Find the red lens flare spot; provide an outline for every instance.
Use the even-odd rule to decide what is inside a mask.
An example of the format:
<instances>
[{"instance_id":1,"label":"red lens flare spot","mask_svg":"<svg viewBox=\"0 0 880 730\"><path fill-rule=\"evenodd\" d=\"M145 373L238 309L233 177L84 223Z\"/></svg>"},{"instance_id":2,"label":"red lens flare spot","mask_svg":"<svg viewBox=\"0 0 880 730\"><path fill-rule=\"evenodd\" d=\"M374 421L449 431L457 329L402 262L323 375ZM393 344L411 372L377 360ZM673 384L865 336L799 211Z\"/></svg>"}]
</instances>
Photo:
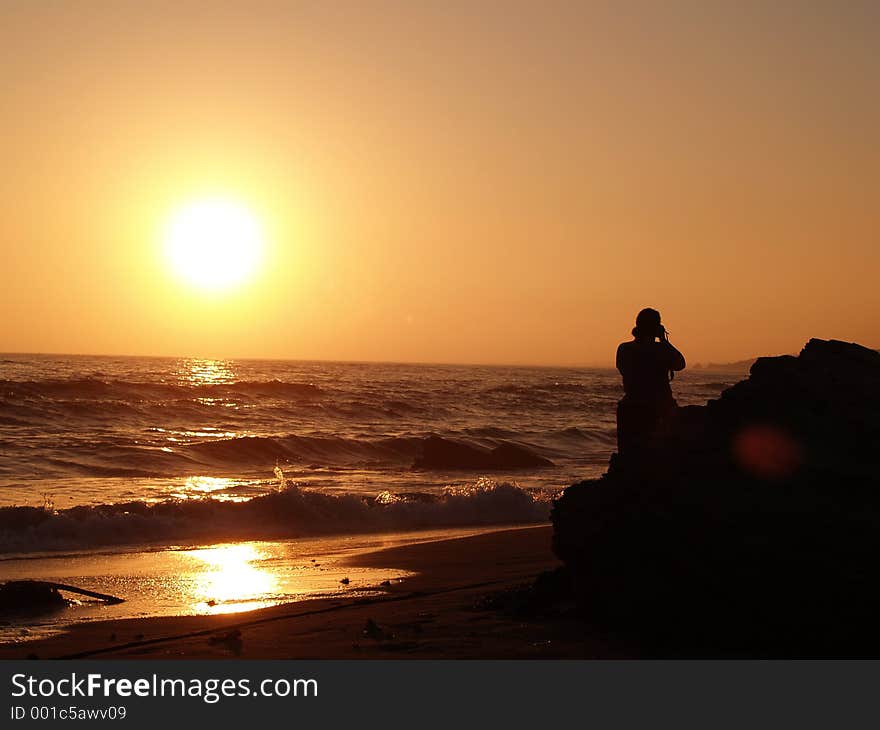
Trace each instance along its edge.
<instances>
[{"instance_id":1,"label":"red lens flare spot","mask_svg":"<svg viewBox=\"0 0 880 730\"><path fill-rule=\"evenodd\" d=\"M755 425L744 428L733 439L733 455L738 465L743 471L763 479L777 481L789 478L794 474L802 462L802 451L798 442L781 428L767 425Z\"/></svg>"}]
</instances>

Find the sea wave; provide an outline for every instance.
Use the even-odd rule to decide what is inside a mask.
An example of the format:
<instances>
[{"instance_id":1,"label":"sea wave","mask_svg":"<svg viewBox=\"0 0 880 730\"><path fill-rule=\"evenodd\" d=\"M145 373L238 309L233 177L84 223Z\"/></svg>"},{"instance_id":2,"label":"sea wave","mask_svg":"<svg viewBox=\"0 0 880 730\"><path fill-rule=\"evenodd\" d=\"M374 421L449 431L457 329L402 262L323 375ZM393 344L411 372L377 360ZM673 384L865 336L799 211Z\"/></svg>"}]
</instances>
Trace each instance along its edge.
<instances>
[{"instance_id":1,"label":"sea wave","mask_svg":"<svg viewBox=\"0 0 880 730\"><path fill-rule=\"evenodd\" d=\"M201 436L187 444L185 434L174 441L163 440L167 434L157 434L152 442L131 442L109 436L94 438L73 437L57 449L47 450L39 464L40 471L48 475L72 475L102 477L168 477L208 473L219 474L262 472L276 464L334 468L352 468L409 470L415 466L437 470L460 469L503 471L543 464L557 453L552 447L541 447L525 439L476 438L463 434L459 437L439 437L435 433L375 438L363 438L327 435L301 435L210 437ZM29 452L19 450L0 465L0 474L20 473L28 467ZM429 451L436 454L438 445L443 447L443 459L424 460ZM464 459L468 454L472 457L487 456L496 453L493 459Z\"/></svg>"},{"instance_id":2,"label":"sea wave","mask_svg":"<svg viewBox=\"0 0 880 730\"><path fill-rule=\"evenodd\" d=\"M329 436L303 436L293 434L279 437L242 437L204 441L183 446L180 450L186 457L204 464L238 466L244 465L263 466L278 461L290 463L308 463L325 465L408 464L420 453L425 439L416 436L373 439L363 439Z\"/></svg>"},{"instance_id":3,"label":"sea wave","mask_svg":"<svg viewBox=\"0 0 880 730\"><path fill-rule=\"evenodd\" d=\"M542 398L563 395L567 397L580 394L621 396L621 386L615 382L575 382L555 381L537 384L533 383L528 384L510 383L499 385L494 385L484 388L483 393L490 395L515 396L530 398Z\"/></svg>"},{"instance_id":4,"label":"sea wave","mask_svg":"<svg viewBox=\"0 0 880 730\"><path fill-rule=\"evenodd\" d=\"M143 400L168 400L178 398L212 397L287 398L318 397L323 391L315 384L275 380L259 381L247 380L224 383L180 383L133 381L87 377L22 381L16 380L0 380L0 396L8 400L18 398L35 398L138 401Z\"/></svg>"},{"instance_id":5,"label":"sea wave","mask_svg":"<svg viewBox=\"0 0 880 730\"><path fill-rule=\"evenodd\" d=\"M547 520L552 494L541 490L528 490L509 483L482 480L465 487L448 488L439 494L418 493L396 494L385 492L370 498L353 494L328 494L289 485L278 491L242 502L219 501L208 498L196 500L168 500L157 503L134 502L77 507L61 510L27 507L0 508L0 554L73 550L125 545L178 544L240 539L277 539L306 536L387 532L445 527L535 523Z\"/></svg>"},{"instance_id":6,"label":"sea wave","mask_svg":"<svg viewBox=\"0 0 880 730\"><path fill-rule=\"evenodd\" d=\"M278 425L287 420L308 420L315 423L331 419L346 422L374 423L379 422L397 422L403 419L439 421L448 418L455 408L453 403L444 403L428 394L419 392L400 393L340 388L308 382L276 379L262 380L242 380L225 383L182 383L90 377L81 378L62 378L39 380L20 380L0 379L0 425L41 428L44 424L72 420L80 429L111 421L118 426L127 424L135 428L142 423L166 423L183 420L191 422L232 418L241 421Z\"/></svg>"}]
</instances>

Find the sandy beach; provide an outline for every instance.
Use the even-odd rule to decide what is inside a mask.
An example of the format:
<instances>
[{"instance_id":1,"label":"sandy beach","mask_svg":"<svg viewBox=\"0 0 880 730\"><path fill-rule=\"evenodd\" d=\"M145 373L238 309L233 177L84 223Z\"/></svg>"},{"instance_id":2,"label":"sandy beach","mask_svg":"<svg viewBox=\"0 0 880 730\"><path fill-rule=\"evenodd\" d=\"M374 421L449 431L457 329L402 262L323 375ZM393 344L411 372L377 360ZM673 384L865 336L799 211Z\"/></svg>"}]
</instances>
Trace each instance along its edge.
<instances>
[{"instance_id":1,"label":"sandy beach","mask_svg":"<svg viewBox=\"0 0 880 730\"><path fill-rule=\"evenodd\" d=\"M537 574L558 564L550 549L551 527L538 526L398 547L349 557L349 566L412 571L415 576L382 587L382 594L372 598L307 600L233 615L161 617L75 624L68 632L47 639L0 646L0 658L190 658L295 659L412 658L589 658L633 656L633 651L577 622L527 620L492 607L492 596L532 580Z\"/></svg>"}]
</instances>

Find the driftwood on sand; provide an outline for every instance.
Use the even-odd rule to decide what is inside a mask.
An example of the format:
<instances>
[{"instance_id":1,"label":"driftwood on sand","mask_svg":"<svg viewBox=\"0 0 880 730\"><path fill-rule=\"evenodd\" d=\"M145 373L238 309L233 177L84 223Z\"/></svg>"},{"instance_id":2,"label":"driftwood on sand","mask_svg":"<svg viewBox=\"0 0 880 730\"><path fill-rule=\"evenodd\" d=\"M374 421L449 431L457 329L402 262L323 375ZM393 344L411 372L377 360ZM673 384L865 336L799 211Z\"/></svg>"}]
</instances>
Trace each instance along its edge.
<instances>
[{"instance_id":1,"label":"driftwood on sand","mask_svg":"<svg viewBox=\"0 0 880 730\"><path fill-rule=\"evenodd\" d=\"M125 599L114 596L93 591L66 584L46 581L27 580L7 581L0 586L0 613L7 614L36 614L63 608L68 605L68 601L61 595L61 591L91 598L110 604L122 603Z\"/></svg>"}]
</instances>

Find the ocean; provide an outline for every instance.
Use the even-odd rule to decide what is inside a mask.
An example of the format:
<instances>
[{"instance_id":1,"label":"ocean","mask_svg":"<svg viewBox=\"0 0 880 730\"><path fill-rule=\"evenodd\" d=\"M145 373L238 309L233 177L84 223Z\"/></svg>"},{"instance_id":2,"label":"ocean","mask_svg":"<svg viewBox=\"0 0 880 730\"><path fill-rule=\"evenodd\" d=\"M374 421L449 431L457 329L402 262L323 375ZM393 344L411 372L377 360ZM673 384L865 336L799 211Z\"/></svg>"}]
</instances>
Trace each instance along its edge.
<instances>
[{"instance_id":1,"label":"ocean","mask_svg":"<svg viewBox=\"0 0 880 730\"><path fill-rule=\"evenodd\" d=\"M238 606L264 605L295 593L303 551L291 545L311 545L308 554L342 555L354 545L389 544L443 531L463 532L546 521L553 496L570 483L602 473L615 446L615 405L622 393L617 371L602 369L32 355L0 355L0 579L31 577L60 579L107 592L123 587L129 595L154 591L142 576L175 575L182 569L172 556L190 559L198 550L221 549L244 565L286 566L286 589L230 599ZM450 463L417 468L428 441L466 446L483 455L505 444L550 463L526 468ZM678 374L672 388L680 405L705 403L741 377L741 373L693 370ZM195 606L194 595L181 595L177 584L167 601L169 612ZM148 555L151 569L132 567Z\"/></svg>"}]
</instances>

